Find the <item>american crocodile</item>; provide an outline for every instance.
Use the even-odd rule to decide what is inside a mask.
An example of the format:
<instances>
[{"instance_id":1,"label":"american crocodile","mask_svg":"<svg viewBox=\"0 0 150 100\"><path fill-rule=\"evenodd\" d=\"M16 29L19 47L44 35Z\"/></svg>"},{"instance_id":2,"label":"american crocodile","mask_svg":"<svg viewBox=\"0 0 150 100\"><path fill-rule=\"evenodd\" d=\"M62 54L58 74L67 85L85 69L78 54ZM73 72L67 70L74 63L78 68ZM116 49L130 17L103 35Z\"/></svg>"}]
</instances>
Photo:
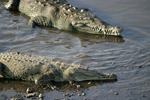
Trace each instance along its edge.
<instances>
[{"instance_id":1,"label":"american crocodile","mask_svg":"<svg viewBox=\"0 0 150 100\"><path fill-rule=\"evenodd\" d=\"M33 81L38 85L45 85L49 83L51 81L61 82L66 81L75 81L94 80L116 80L117 78L118 77L114 74L107 74L101 73L97 71L87 67L88 66L83 66L75 64L67 64L63 62L56 61L50 60L52 59L47 59L44 57L36 57L32 55L16 53L15 52L11 52L9 53L1 53L0 56L0 71L1 77L6 78L17 79L29 81Z\"/></svg>"},{"instance_id":2,"label":"american crocodile","mask_svg":"<svg viewBox=\"0 0 150 100\"><path fill-rule=\"evenodd\" d=\"M51 26L55 27L59 29L71 31L76 31L94 34L100 34L111 35L120 36L122 33L123 29L119 27L114 27L103 21L98 18L97 16L90 13L84 9L78 9L78 7L74 7L68 3L67 2L66 0L9 0L9 2L5 5L6 9L17 9L23 13L27 15L32 18L29 20L29 24L31 27L35 27L35 25L47 26Z\"/></svg>"}]
</instances>

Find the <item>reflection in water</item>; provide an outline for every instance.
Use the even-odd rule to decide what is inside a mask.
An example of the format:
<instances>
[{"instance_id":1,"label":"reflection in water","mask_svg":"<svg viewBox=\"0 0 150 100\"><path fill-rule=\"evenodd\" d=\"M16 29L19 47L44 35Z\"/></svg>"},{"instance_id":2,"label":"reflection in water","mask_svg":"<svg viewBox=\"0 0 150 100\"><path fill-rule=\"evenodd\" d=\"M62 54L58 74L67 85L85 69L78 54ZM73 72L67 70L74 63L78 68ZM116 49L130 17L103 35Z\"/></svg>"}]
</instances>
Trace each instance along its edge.
<instances>
[{"instance_id":1,"label":"reflection in water","mask_svg":"<svg viewBox=\"0 0 150 100\"><path fill-rule=\"evenodd\" d=\"M10 11L8 12L15 16L20 16L21 12L20 12L17 10L8 10L6 11Z\"/></svg>"},{"instance_id":2,"label":"reflection in water","mask_svg":"<svg viewBox=\"0 0 150 100\"><path fill-rule=\"evenodd\" d=\"M78 34L73 34L73 36L75 36L79 38L81 42L88 42L86 41L90 42L90 45L94 44L98 44L107 42L120 43L124 43L125 41L122 36L113 36L99 35L88 34L88 35L85 33L81 33L83 34L76 33Z\"/></svg>"}]
</instances>

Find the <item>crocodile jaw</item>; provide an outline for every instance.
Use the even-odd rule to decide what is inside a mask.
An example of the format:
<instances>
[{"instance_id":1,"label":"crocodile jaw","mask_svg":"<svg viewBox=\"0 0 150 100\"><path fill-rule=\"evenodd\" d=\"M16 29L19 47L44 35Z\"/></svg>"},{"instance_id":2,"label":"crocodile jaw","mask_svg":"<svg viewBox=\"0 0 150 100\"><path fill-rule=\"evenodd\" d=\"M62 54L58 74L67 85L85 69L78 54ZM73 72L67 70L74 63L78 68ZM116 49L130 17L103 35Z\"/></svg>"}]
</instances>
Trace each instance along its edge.
<instances>
[{"instance_id":1,"label":"crocodile jaw","mask_svg":"<svg viewBox=\"0 0 150 100\"><path fill-rule=\"evenodd\" d=\"M123 30L123 29L119 27L105 26L106 25L98 26L93 27L95 26L90 26L84 25L86 26L75 26L75 28L79 31L89 33L96 34L100 34L109 35L120 36L122 34Z\"/></svg>"},{"instance_id":2,"label":"crocodile jaw","mask_svg":"<svg viewBox=\"0 0 150 100\"><path fill-rule=\"evenodd\" d=\"M107 74L99 73L98 71L87 68L89 69L87 69L79 68L71 67L65 71L63 77L64 75L64 79L68 81L78 81L93 80L116 80L117 79L117 75L113 74Z\"/></svg>"},{"instance_id":3,"label":"crocodile jaw","mask_svg":"<svg viewBox=\"0 0 150 100\"><path fill-rule=\"evenodd\" d=\"M76 81L80 81L91 80L116 80L117 78L118 77L114 74L102 74L104 73L91 74L92 75L82 73L81 75L79 74L81 76L77 76L75 77Z\"/></svg>"},{"instance_id":4,"label":"crocodile jaw","mask_svg":"<svg viewBox=\"0 0 150 100\"><path fill-rule=\"evenodd\" d=\"M112 35L119 36L122 34L123 30L122 28L118 27L114 27L103 21L98 18L88 18L90 17L85 18L87 17L83 18L77 17L73 19L71 23L71 24L77 31L89 33L96 34Z\"/></svg>"}]
</instances>

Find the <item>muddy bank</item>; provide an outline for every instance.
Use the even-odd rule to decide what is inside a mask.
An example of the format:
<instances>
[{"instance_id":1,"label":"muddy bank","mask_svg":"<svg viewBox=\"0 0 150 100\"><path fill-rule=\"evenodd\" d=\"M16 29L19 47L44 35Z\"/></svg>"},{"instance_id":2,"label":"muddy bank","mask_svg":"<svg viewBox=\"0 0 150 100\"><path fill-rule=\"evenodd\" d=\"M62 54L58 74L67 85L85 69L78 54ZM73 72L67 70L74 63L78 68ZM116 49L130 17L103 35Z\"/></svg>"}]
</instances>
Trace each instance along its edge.
<instances>
[{"instance_id":1,"label":"muddy bank","mask_svg":"<svg viewBox=\"0 0 150 100\"><path fill-rule=\"evenodd\" d=\"M71 83L67 82L53 82L53 86L49 87L40 87L36 85L35 84L34 82L26 81L15 80L5 79L1 79L0 84L0 91L2 91L0 97L0 99L15 99L24 100L33 99L31 100L37 99L41 100L50 99L51 97L49 98L49 95L44 94L47 93L52 93L56 91L58 91L62 92L61 95L52 98L56 99L70 99L75 97L79 97L83 99L89 99L85 97L88 95L92 95L85 92L89 88L94 86L96 89L96 86L108 83L111 84L112 84L117 81L93 81L75 82ZM117 91L116 93L115 91L114 95L118 95Z\"/></svg>"}]
</instances>

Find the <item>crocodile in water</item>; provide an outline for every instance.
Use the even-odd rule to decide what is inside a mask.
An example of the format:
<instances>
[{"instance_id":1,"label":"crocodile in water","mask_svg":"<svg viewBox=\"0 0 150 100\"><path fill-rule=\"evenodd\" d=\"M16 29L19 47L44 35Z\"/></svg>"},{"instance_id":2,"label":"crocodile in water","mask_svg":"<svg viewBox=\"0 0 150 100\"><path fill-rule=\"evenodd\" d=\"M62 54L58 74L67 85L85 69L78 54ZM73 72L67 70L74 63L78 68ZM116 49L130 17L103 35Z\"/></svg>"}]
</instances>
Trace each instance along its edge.
<instances>
[{"instance_id":1,"label":"crocodile in water","mask_svg":"<svg viewBox=\"0 0 150 100\"><path fill-rule=\"evenodd\" d=\"M67 2L66 0L9 0L9 2L5 5L6 9L17 9L21 12L27 15L32 18L29 21L29 25L33 27L35 27L35 25L46 26L51 26L55 27L59 29L71 31L76 31L94 34L98 34L111 35L120 36L122 33L123 29L119 27L114 27L103 21L98 18L97 16L90 13L84 9L79 9L78 7L74 7L68 3Z\"/></svg>"}]
</instances>

